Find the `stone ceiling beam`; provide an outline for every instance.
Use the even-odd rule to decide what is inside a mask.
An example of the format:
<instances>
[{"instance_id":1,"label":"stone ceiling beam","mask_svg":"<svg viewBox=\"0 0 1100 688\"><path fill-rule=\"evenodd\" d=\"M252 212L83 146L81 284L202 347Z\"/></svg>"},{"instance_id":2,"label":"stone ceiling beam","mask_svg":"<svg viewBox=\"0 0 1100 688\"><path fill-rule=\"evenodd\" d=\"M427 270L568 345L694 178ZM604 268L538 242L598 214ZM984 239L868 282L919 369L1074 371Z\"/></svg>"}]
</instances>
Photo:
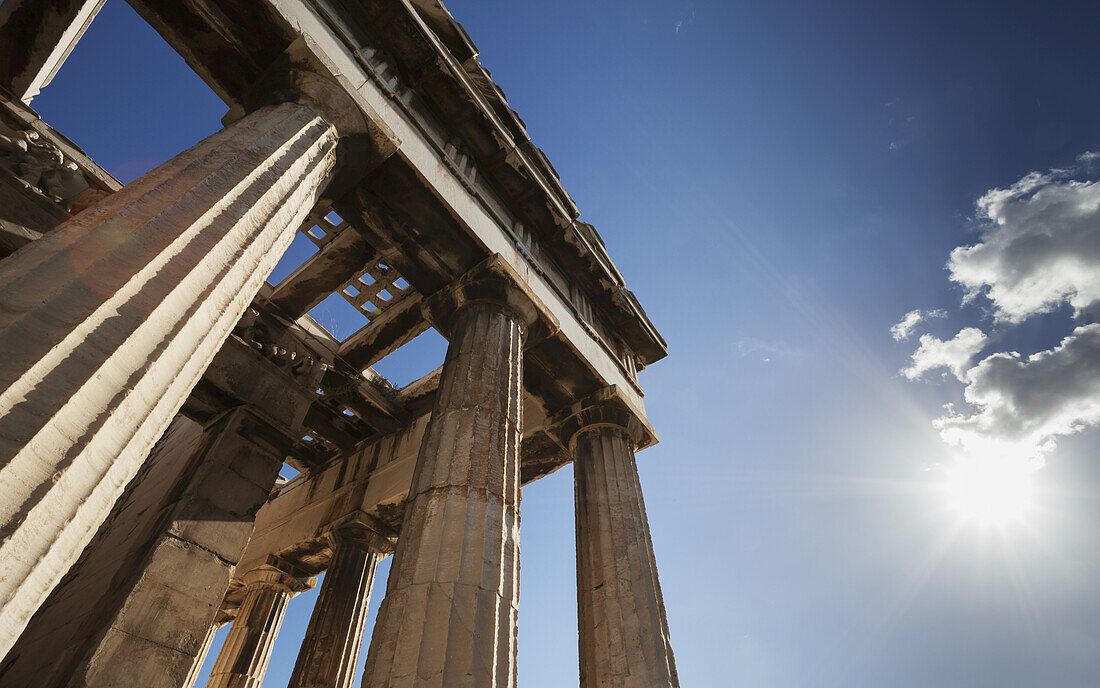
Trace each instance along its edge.
<instances>
[{"instance_id":1,"label":"stone ceiling beam","mask_svg":"<svg viewBox=\"0 0 1100 688\"><path fill-rule=\"evenodd\" d=\"M342 343L339 352L340 357L359 370L365 370L386 356L407 343L430 327L422 312L422 298L418 293L405 299L385 311Z\"/></svg>"},{"instance_id":2,"label":"stone ceiling beam","mask_svg":"<svg viewBox=\"0 0 1100 688\"><path fill-rule=\"evenodd\" d=\"M387 397L368 381L357 375L350 375L334 370L328 370L319 384L324 391L324 401L336 407L346 407L365 423L383 434L398 430L408 422L409 416L400 405Z\"/></svg>"},{"instance_id":3,"label":"stone ceiling beam","mask_svg":"<svg viewBox=\"0 0 1100 688\"><path fill-rule=\"evenodd\" d=\"M5 0L0 6L0 87L7 89L25 103L29 103L53 78L101 8L106 0Z\"/></svg>"},{"instance_id":4,"label":"stone ceiling beam","mask_svg":"<svg viewBox=\"0 0 1100 688\"><path fill-rule=\"evenodd\" d=\"M298 35L267 2L211 2L204 0L127 0L135 11L145 19L227 105L234 105L242 94Z\"/></svg>"},{"instance_id":5,"label":"stone ceiling beam","mask_svg":"<svg viewBox=\"0 0 1100 688\"><path fill-rule=\"evenodd\" d=\"M349 229L342 232L280 282L275 288L269 301L293 321L305 314L359 273L365 266L379 258L378 252L357 232Z\"/></svg>"}]
</instances>

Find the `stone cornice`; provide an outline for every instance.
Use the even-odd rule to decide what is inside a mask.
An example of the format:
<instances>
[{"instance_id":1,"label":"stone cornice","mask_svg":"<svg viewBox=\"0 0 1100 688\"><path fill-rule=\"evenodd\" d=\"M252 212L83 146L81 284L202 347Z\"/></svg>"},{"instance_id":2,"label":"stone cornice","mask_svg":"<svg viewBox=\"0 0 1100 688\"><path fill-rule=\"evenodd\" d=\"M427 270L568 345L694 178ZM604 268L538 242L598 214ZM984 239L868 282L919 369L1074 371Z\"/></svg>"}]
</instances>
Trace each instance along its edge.
<instances>
[{"instance_id":1,"label":"stone cornice","mask_svg":"<svg viewBox=\"0 0 1100 688\"><path fill-rule=\"evenodd\" d=\"M426 16L426 3L406 0L365 0L346 7L364 30L384 24L389 28L370 37L393 58L411 87L462 142L477 163L478 174L491 181L493 187L541 241L549 252L593 299L601 313L635 353L640 368L666 356L667 345L624 282L592 226L578 221L579 212L544 153L532 143L523 123L507 103L503 93L476 59L476 51L461 28L441 5ZM450 46L469 44L453 56Z\"/></svg>"}]
</instances>

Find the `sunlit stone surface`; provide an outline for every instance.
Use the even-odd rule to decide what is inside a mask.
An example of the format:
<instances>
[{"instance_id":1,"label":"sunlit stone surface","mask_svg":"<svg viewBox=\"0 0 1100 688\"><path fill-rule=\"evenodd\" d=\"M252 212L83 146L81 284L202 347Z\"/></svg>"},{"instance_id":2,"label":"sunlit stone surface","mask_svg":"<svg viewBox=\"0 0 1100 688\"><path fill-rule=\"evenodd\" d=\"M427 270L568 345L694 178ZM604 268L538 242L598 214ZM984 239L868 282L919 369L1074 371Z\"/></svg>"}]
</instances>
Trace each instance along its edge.
<instances>
[{"instance_id":1,"label":"sunlit stone surface","mask_svg":"<svg viewBox=\"0 0 1100 688\"><path fill-rule=\"evenodd\" d=\"M516 619L518 599L520 391L523 325L513 313L496 304L481 303L468 306L458 313L431 421L421 448L386 593L372 639L364 677L364 687L479 685L496 687L515 686Z\"/></svg>"},{"instance_id":2,"label":"sunlit stone surface","mask_svg":"<svg viewBox=\"0 0 1100 688\"><path fill-rule=\"evenodd\" d=\"M613 687L636 688L677 687L678 683L661 590L631 440L625 429L602 424L581 430L576 438L575 485L581 680L582 688Z\"/></svg>"},{"instance_id":3,"label":"sunlit stone surface","mask_svg":"<svg viewBox=\"0 0 1100 688\"><path fill-rule=\"evenodd\" d=\"M287 607L321 573L326 574L290 683L291 688L350 688L360 654L371 584L380 557L396 553L366 659L364 687L516 688L520 487L576 460L582 687L678 685L633 452L655 443L636 372L666 356L666 344L628 289L595 228L585 222L552 167L479 59L471 39L440 3L426 0L334 3L209 0L129 3L226 104L225 129L125 187L24 104L64 59L101 4L98 0L4 0L0 10L0 68L0 263L0 685L4 688L259 688ZM370 367L433 327L450 342L442 366L398 390ZM316 250L275 285L264 282L295 236ZM359 329L340 331L307 315L329 299L344 301ZM208 681L200 672L216 627L232 623Z\"/></svg>"},{"instance_id":4,"label":"sunlit stone surface","mask_svg":"<svg viewBox=\"0 0 1100 688\"><path fill-rule=\"evenodd\" d=\"M317 112L304 105L287 104L260 110L193 147L0 263L0 456L0 601L0 652L6 652L33 613L81 551L181 405L280 256L335 166L336 132Z\"/></svg>"}]
</instances>

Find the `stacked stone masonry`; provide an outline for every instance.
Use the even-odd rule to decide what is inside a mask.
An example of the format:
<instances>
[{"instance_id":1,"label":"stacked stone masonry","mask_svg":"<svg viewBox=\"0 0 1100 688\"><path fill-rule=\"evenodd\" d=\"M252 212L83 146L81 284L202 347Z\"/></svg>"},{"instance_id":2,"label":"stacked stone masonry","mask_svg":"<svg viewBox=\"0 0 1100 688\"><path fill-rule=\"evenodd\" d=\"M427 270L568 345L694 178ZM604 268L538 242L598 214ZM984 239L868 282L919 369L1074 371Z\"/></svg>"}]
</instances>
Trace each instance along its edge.
<instances>
[{"instance_id":1,"label":"stacked stone masonry","mask_svg":"<svg viewBox=\"0 0 1100 688\"><path fill-rule=\"evenodd\" d=\"M291 688L350 688L364 663L363 688L516 688L521 487L574 462L581 687L679 687L634 452L655 443L637 373L666 355L665 343L623 281L594 227L585 223L550 165L479 60L476 45L438 0L261 0L246 7L229 0L129 1L227 105L224 128L128 185L121 185L30 109L102 7L104 0L4 0L0 5L0 570L0 688L260 688L287 608L325 573L290 681ZM450 342L441 368L398 390L370 367L433 326ZM309 316L312 308L339 294L366 322L342 340ZM319 249L276 285L264 282L299 231ZM372 585L380 560L393 554L390 573L366 653L361 652ZM201 671L217 629L230 625L208 678ZM300 471L289 481L277 477L284 464Z\"/></svg>"},{"instance_id":2,"label":"stacked stone masonry","mask_svg":"<svg viewBox=\"0 0 1100 688\"><path fill-rule=\"evenodd\" d=\"M469 305L458 314L432 417L420 450L390 577L368 654L364 687L476 685L515 687L519 557L519 497L520 386L524 324L499 304Z\"/></svg>"}]
</instances>

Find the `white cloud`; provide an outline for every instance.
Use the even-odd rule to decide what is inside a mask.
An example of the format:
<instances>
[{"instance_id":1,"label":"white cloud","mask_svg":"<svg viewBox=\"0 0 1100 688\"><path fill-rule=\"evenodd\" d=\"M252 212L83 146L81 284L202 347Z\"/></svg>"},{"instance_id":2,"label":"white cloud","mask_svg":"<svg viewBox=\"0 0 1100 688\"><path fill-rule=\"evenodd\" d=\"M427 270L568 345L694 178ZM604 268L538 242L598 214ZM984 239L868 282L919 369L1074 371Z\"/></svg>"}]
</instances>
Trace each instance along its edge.
<instances>
[{"instance_id":1,"label":"white cloud","mask_svg":"<svg viewBox=\"0 0 1100 688\"><path fill-rule=\"evenodd\" d=\"M966 373L965 399L977 411L969 415L948 409L948 414L934 421L944 440L975 456L1003 456L1007 458L1036 458L1054 449L1056 436L1071 434L1100 423L1100 322L1077 328L1055 348L1024 357L1017 353L998 353L987 357Z\"/></svg>"},{"instance_id":2,"label":"white cloud","mask_svg":"<svg viewBox=\"0 0 1100 688\"><path fill-rule=\"evenodd\" d=\"M1100 153L1089 151L1077 156L1077 160L1078 162L1090 167L1100 159Z\"/></svg>"},{"instance_id":3,"label":"white cloud","mask_svg":"<svg viewBox=\"0 0 1100 688\"><path fill-rule=\"evenodd\" d=\"M997 320L1018 323L1035 314L1050 311L1067 302L1080 314L1100 305L1100 183L1068 179L1066 171L1055 170L1045 174L1030 173L1008 188L989 190L977 203L980 215L988 221L978 244L953 250L948 263L951 279L965 287L968 300L984 293L993 303ZM1083 160L1092 160L1087 153Z\"/></svg>"},{"instance_id":4,"label":"white cloud","mask_svg":"<svg viewBox=\"0 0 1100 688\"><path fill-rule=\"evenodd\" d=\"M986 336L980 329L968 327L961 330L954 338L945 341L929 334L921 335L919 348L912 354L910 366L900 371L902 375L911 380L919 379L925 372L946 367L960 380L966 381L966 370L971 360L984 346L987 340Z\"/></svg>"},{"instance_id":5,"label":"white cloud","mask_svg":"<svg viewBox=\"0 0 1100 688\"><path fill-rule=\"evenodd\" d=\"M946 311L941 309L927 310L916 309L907 313L898 323L891 327L890 332L895 341L903 341L909 338L916 326L924 320L932 318L943 318L947 317Z\"/></svg>"}]
</instances>

